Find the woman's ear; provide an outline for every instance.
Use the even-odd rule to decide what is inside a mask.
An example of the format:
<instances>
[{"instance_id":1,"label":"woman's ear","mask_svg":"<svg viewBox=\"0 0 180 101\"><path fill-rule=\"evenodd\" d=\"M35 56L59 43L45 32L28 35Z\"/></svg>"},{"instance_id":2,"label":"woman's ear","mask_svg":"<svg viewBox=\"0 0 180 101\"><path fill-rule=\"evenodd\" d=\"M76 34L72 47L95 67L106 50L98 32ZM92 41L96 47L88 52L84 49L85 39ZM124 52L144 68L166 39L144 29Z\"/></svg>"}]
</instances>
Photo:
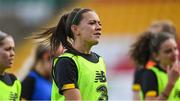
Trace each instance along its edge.
<instances>
[{"instance_id":1,"label":"woman's ear","mask_svg":"<svg viewBox=\"0 0 180 101\"><path fill-rule=\"evenodd\" d=\"M49 52L45 52L43 55L42 59L48 61L50 61L50 53Z\"/></svg>"},{"instance_id":2,"label":"woman's ear","mask_svg":"<svg viewBox=\"0 0 180 101\"><path fill-rule=\"evenodd\" d=\"M78 26L76 25L72 25L71 28L72 32L76 35L81 35L79 33Z\"/></svg>"}]
</instances>

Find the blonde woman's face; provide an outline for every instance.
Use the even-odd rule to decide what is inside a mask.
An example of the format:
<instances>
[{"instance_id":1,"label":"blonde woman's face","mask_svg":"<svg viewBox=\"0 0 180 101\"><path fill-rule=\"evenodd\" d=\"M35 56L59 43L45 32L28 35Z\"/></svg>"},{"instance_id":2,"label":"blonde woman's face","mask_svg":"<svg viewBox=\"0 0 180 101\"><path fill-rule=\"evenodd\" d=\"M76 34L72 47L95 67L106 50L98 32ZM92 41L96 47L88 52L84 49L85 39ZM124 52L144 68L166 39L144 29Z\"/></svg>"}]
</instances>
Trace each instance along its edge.
<instances>
[{"instance_id":1,"label":"blonde woman's face","mask_svg":"<svg viewBox=\"0 0 180 101\"><path fill-rule=\"evenodd\" d=\"M0 46L0 68L5 68L3 69L11 67L14 62L15 50L14 52L15 48L15 44L13 38L9 36L10 37L6 37L4 40L3 39L1 43L3 44Z\"/></svg>"}]
</instances>

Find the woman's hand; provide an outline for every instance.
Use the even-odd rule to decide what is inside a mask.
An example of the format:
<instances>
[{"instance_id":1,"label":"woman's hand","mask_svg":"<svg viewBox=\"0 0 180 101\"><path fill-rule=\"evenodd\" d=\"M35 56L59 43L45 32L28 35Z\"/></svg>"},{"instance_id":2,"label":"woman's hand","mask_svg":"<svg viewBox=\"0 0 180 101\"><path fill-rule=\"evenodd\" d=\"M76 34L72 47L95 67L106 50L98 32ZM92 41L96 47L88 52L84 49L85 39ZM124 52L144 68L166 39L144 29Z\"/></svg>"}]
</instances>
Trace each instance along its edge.
<instances>
[{"instance_id":1,"label":"woman's hand","mask_svg":"<svg viewBox=\"0 0 180 101\"><path fill-rule=\"evenodd\" d=\"M168 83L169 83L173 85L174 85L180 76L180 62L178 60L171 66L173 67L167 67L168 79Z\"/></svg>"},{"instance_id":2,"label":"woman's hand","mask_svg":"<svg viewBox=\"0 0 180 101\"><path fill-rule=\"evenodd\" d=\"M157 97L145 97L146 100L167 100L170 94L170 93L172 90L176 82L180 76L180 65L179 61L177 61L171 66L173 67L168 66L167 69L168 78L168 82L163 92Z\"/></svg>"},{"instance_id":3,"label":"woman's hand","mask_svg":"<svg viewBox=\"0 0 180 101\"><path fill-rule=\"evenodd\" d=\"M167 67L168 81L167 85L166 85L165 89L158 98L158 100L167 100L170 94L170 93L172 90L176 82L180 76L180 65L179 61L177 61L171 66L173 67Z\"/></svg>"}]
</instances>

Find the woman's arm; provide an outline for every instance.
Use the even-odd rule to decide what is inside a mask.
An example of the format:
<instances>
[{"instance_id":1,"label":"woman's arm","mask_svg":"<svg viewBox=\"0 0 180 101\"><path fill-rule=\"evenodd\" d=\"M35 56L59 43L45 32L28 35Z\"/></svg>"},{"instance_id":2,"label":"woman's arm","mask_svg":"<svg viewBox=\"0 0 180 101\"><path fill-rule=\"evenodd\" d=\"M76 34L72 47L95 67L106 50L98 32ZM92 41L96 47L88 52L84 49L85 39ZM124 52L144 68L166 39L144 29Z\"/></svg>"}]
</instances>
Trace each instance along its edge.
<instances>
[{"instance_id":1,"label":"woman's arm","mask_svg":"<svg viewBox=\"0 0 180 101\"><path fill-rule=\"evenodd\" d=\"M145 98L145 100L167 100L169 96L171 91L172 91L173 88L175 83L169 82L168 83L163 92L158 96L157 97L153 96L146 95Z\"/></svg>"},{"instance_id":2,"label":"woman's arm","mask_svg":"<svg viewBox=\"0 0 180 101\"><path fill-rule=\"evenodd\" d=\"M150 70L146 70L146 72L145 70L142 76L141 89L142 87L143 98L146 100L151 100L155 99L158 95L158 83L157 78L154 72Z\"/></svg>"},{"instance_id":3,"label":"woman's arm","mask_svg":"<svg viewBox=\"0 0 180 101\"><path fill-rule=\"evenodd\" d=\"M167 100L173 87L175 86L168 83L165 89L160 95L156 97L154 96L150 96L146 95L145 98L145 100Z\"/></svg>"},{"instance_id":4,"label":"woman's arm","mask_svg":"<svg viewBox=\"0 0 180 101\"><path fill-rule=\"evenodd\" d=\"M56 80L59 91L60 94L65 96L65 99L68 100L79 100L81 99L80 92L78 88L78 83L77 85L78 77L78 73L76 65L72 59L70 58L65 57L63 58L59 58L61 59L57 62L54 73L55 73L54 81L55 80Z\"/></svg>"},{"instance_id":5,"label":"woman's arm","mask_svg":"<svg viewBox=\"0 0 180 101\"><path fill-rule=\"evenodd\" d=\"M137 68L135 72L134 71L134 76L133 80L134 78L132 88L133 96L133 100L135 101L140 100L140 92L141 88L140 84L143 72L143 68L139 69Z\"/></svg>"},{"instance_id":6,"label":"woman's arm","mask_svg":"<svg viewBox=\"0 0 180 101\"><path fill-rule=\"evenodd\" d=\"M168 82L164 90L160 95L156 97L152 97L146 96L145 99L148 100L167 100L176 82L180 76L180 65L177 61L177 63L174 63L172 67L167 67L168 78Z\"/></svg>"},{"instance_id":7,"label":"woman's arm","mask_svg":"<svg viewBox=\"0 0 180 101\"><path fill-rule=\"evenodd\" d=\"M140 100L140 91L133 91L133 100L135 101Z\"/></svg>"},{"instance_id":8,"label":"woman's arm","mask_svg":"<svg viewBox=\"0 0 180 101\"><path fill-rule=\"evenodd\" d=\"M161 94L161 95L156 98L159 100L165 100L169 97L170 93L172 90L176 82L180 76L180 65L178 61L174 63L172 67L167 67L168 79L168 83L165 89Z\"/></svg>"}]
</instances>

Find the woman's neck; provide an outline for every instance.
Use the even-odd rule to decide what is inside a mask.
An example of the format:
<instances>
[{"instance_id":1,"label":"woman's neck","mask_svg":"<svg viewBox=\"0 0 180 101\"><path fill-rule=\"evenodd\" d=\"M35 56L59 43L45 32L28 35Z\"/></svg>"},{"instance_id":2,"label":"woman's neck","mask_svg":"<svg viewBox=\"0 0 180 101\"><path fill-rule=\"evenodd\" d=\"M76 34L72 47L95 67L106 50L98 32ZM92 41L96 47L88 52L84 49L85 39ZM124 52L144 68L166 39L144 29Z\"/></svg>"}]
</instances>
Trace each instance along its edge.
<instances>
[{"instance_id":1,"label":"woman's neck","mask_svg":"<svg viewBox=\"0 0 180 101\"><path fill-rule=\"evenodd\" d=\"M3 69L0 69L0 75L4 75L5 73Z\"/></svg>"},{"instance_id":2,"label":"woman's neck","mask_svg":"<svg viewBox=\"0 0 180 101\"><path fill-rule=\"evenodd\" d=\"M81 53L88 54L92 53L89 51L91 50L91 46L87 44L78 42L74 42L73 45L73 47Z\"/></svg>"},{"instance_id":3,"label":"woman's neck","mask_svg":"<svg viewBox=\"0 0 180 101\"><path fill-rule=\"evenodd\" d=\"M42 62L38 62L35 67L35 69L40 75L45 76L45 73L43 69L42 70L43 67L41 63Z\"/></svg>"}]
</instances>

